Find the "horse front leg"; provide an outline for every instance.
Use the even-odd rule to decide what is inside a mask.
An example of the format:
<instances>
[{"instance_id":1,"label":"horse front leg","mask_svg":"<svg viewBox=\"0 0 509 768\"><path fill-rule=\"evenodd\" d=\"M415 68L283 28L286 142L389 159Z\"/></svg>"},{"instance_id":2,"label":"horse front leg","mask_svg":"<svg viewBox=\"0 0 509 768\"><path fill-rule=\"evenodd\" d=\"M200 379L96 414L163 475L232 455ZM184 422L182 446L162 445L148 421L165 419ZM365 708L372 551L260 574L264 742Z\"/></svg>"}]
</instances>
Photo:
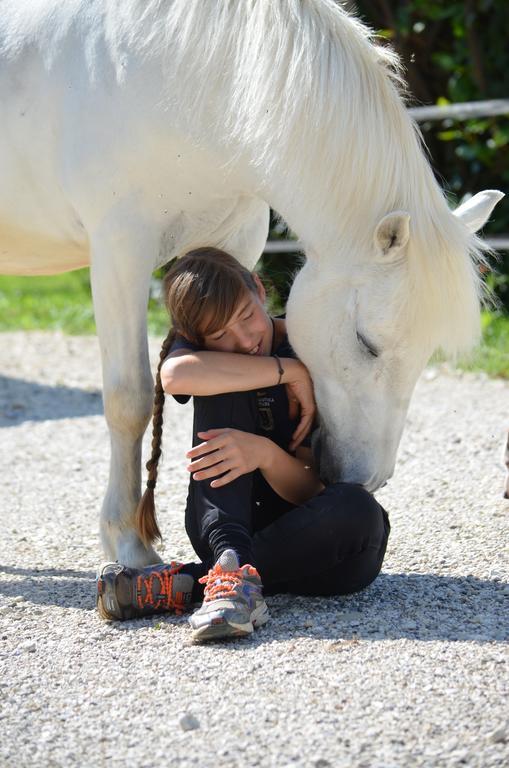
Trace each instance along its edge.
<instances>
[{"instance_id":1,"label":"horse front leg","mask_svg":"<svg viewBox=\"0 0 509 768\"><path fill-rule=\"evenodd\" d=\"M110 434L111 448L110 470L107 491L102 507L100 528L103 547L107 558L134 567L142 567L161 560L153 548L142 543L135 529L135 511L140 498L141 476L141 445L144 432L151 416L153 397L153 383L149 361L146 318L151 274L157 255L158 244L152 235L144 235L142 226L135 232L126 230L125 221L118 226L103 227L92 239L91 281L95 315L102 360L104 410Z\"/></svg>"}]
</instances>

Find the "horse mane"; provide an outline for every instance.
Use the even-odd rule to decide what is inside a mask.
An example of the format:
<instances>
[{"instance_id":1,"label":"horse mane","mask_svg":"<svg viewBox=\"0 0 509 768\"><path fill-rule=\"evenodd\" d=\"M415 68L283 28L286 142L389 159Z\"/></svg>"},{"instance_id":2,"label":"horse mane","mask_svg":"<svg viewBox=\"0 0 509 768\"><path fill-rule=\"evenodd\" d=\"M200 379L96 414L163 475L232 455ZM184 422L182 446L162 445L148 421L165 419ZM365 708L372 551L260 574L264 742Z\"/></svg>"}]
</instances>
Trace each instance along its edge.
<instances>
[{"instance_id":1,"label":"horse mane","mask_svg":"<svg viewBox=\"0 0 509 768\"><path fill-rule=\"evenodd\" d=\"M317 232L302 232L290 221L305 243L319 242L322 250L333 253L339 237L351 236L352 247L365 253L373 253L372 235L379 219L392 210L405 210L411 214L411 237L408 248L408 283L402 287L407 297L405 320L425 344L454 355L476 343L479 332L479 304L484 292L480 266L485 264L488 247L453 215L432 172L421 132L406 110L407 95L399 56L387 46L378 44L374 32L358 19L346 13L334 0L301 0L222 2L187 0L170 6L164 38L165 51L172 51L166 67L173 94L177 91L180 114L189 116L189 130L206 123L223 147L247 149L253 165L269 189L273 177L286 186L287 199L293 199L295 189L306 188L316 210L322 210L333 225L328 233L318 221Z\"/></svg>"}]
</instances>

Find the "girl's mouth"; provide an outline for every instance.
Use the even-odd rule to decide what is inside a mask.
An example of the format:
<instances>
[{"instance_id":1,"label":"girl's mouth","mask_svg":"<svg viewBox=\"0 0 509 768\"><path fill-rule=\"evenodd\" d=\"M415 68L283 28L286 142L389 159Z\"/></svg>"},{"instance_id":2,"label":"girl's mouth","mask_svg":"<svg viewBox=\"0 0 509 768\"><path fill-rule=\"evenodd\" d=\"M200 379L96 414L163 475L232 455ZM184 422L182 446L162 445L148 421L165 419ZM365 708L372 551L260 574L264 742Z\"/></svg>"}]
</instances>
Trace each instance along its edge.
<instances>
[{"instance_id":1,"label":"girl's mouth","mask_svg":"<svg viewBox=\"0 0 509 768\"><path fill-rule=\"evenodd\" d=\"M263 352L262 341L260 341L249 353L249 354L258 356L262 354Z\"/></svg>"}]
</instances>

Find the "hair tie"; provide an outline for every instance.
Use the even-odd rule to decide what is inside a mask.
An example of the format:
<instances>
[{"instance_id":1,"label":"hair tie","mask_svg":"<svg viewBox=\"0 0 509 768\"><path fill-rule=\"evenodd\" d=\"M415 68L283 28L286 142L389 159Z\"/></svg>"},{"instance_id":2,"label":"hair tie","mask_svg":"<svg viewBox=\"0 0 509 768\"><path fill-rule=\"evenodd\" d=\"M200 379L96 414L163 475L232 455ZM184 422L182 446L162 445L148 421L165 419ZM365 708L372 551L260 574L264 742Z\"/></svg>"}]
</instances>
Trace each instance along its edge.
<instances>
[{"instance_id":1,"label":"hair tie","mask_svg":"<svg viewBox=\"0 0 509 768\"><path fill-rule=\"evenodd\" d=\"M154 490L156 486L156 480L151 479L147 481L146 485L147 489L152 490Z\"/></svg>"}]
</instances>

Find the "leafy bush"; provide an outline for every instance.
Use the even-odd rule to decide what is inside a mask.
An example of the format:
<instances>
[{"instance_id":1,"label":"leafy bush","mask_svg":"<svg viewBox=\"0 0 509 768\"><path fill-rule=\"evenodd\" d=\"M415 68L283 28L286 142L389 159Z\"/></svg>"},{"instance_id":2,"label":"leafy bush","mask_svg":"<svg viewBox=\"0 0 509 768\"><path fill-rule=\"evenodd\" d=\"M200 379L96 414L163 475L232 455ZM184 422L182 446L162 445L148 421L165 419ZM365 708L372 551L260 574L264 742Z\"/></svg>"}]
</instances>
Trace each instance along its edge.
<instances>
[{"instance_id":1,"label":"leafy bush","mask_svg":"<svg viewBox=\"0 0 509 768\"><path fill-rule=\"evenodd\" d=\"M441 0L358 0L355 4L360 16L398 51L406 67L412 105L440 104L502 98L507 98L507 73L509 66L509 47L507 43L507 0L453 0L446 3ZM452 202L458 203L465 195L485 189L507 190L509 186L509 115L459 121L447 120L420 125L432 156L436 176L448 192ZM509 252L501 253L496 269L488 279L505 308L509 312ZM509 196L497 205L492 221L485 226L484 235L509 234Z\"/></svg>"}]
</instances>

